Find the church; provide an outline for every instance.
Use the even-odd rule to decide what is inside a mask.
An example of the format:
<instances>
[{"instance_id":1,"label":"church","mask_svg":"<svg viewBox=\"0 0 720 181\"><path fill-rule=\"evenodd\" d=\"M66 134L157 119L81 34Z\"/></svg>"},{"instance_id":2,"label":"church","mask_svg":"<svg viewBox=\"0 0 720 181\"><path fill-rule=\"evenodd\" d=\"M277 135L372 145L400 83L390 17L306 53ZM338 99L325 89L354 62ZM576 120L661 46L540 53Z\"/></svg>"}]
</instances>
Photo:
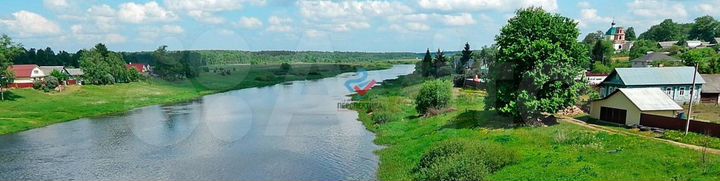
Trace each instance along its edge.
<instances>
[{"instance_id":1,"label":"church","mask_svg":"<svg viewBox=\"0 0 720 181\"><path fill-rule=\"evenodd\" d=\"M623 27L617 27L615 21L613 21L610 28L606 31L605 36L606 40L612 41L613 43L613 48L617 51L624 51L628 50L632 47L633 43L632 41L626 41L625 31Z\"/></svg>"}]
</instances>

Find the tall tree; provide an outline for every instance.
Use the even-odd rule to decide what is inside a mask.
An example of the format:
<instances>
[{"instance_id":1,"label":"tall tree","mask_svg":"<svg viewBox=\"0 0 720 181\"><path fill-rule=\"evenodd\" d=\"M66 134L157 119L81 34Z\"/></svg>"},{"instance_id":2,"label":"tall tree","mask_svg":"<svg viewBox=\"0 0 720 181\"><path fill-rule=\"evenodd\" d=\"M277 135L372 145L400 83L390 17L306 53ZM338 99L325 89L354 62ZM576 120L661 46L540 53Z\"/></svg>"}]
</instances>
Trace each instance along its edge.
<instances>
[{"instance_id":1,"label":"tall tree","mask_svg":"<svg viewBox=\"0 0 720 181\"><path fill-rule=\"evenodd\" d=\"M440 75L440 69L444 66L446 65L446 59L443 52L439 49L438 48L433 64L434 75L435 77L439 77ZM449 70L452 71L452 69Z\"/></svg>"},{"instance_id":2,"label":"tall tree","mask_svg":"<svg viewBox=\"0 0 720 181\"><path fill-rule=\"evenodd\" d=\"M685 29L682 25L676 23L671 19L665 19L664 21L657 25L652 26L649 30L643 33L639 37L639 39L651 40L656 41L676 41L683 40L687 38L687 33Z\"/></svg>"},{"instance_id":3,"label":"tall tree","mask_svg":"<svg viewBox=\"0 0 720 181\"><path fill-rule=\"evenodd\" d=\"M652 52L656 51L660 49L658 43L654 41L650 40L637 40L632 47L629 52L629 56L631 60L640 57L645 56L648 52Z\"/></svg>"},{"instance_id":4,"label":"tall tree","mask_svg":"<svg viewBox=\"0 0 720 181\"><path fill-rule=\"evenodd\" d=\"M423 76L427 77L434 74L434 72L432 68L433 67L432 62L432 57L430 52L428 48L426 52L426 53L421 63L421 69Z\"/></svg>"},{"instance_id":5,"label":"tall tree","mask_svg":"<svg viewBox=\"0 0 720 181\"><path fill-rule=\"evenodd\" d=\"M705 16L696 18L688 34L688 38L691 40L701 40L705 41L712 42L716 36L716 32L717 32L720 25L712 16Z\"/></svg>"},{"instance_id":6,"label":"tall tree","mask_svg":"<svg viewBox=\"0 0 720 181\"><path fill-rule=\"evenodd\" d=\"M625 36L627 41L635 41L637 39L636 34L634 28L635 27L629 27L625 32Z\"/></svg>"},{"instance_id":7,"label":"tall tree","mask_svg":"<svg viewBox=\"0 0 720 181\"><path fill-rule=\"evenodd\" d=\"M597 32L592 32L587 34L583 40L583 44L584 43L588 45L594 45L596 42L604 39L604 34L603 32L598 30Z\"/></svg>"},{"instance_id":8,"label":"tall tree","mask_svg":"<svg viewBox=\"0 0 720 181\"><path fill-rule=\"evenodd\" d=\"M3 34L0 38L0 100L4 100L4 93L6 88L14 81L15 75L13 71L8 68L13 65L12 59L18 55L22 52L21 46L23 45L12 42L12 39L6 35Z\"/></svg>"},{"instance_id":9,"label":"tall tree","mask_svg":"<svg viewBox=\"0 0 720 181\"><path fill-rule=\"evenodd\" d=\"M600 62L604 65L608 65L611 63L610 61L612 54L615 50L613 47L612 43L609 41L603 40L599 40L601 41L596 41L596 42L592 48L592 52L591 56L593 63L592 61L593 65L596 62Z\"/></svg>"},{"instance_id":10,"label":"tall tree","mask_svg":"<svg viewBox=\"0 0 720 181\"><path fill-rule=\"evenodd\" d=\"M495 39L499 48L497 62L492 64L488 85L488 91L487 108L493 108L503 115L509 116L528 125L542 124L538 120L543 112L554 113L575 104L580 94L581 90L585 88L584 84L575 80L580 74L582 69L581 64L589 61L586 47L579 43L577 39L580 33L574 20L557 14L547 12L540 8L530 8L518 10L515 17L511 18Z\"/></svg>"},{"instance_id":11,"label":"tall tree","mask_svg":"<svg viewBox=\"0 0 720 181\"><path fill-rule=\"evenodd\" d=\"M467 64L471 58L472 56L472 50L471 52L469 43L466 43L464 48L462 52L462 55L460 59L459 63L456 68L456 73L459 74L463 74L465 69L466 69Z\"/></svg>"},{"instance_id":12,"label":"tall tree","mask_svg":"<svg viewBox=\"0 0 720 181\"><path fill-rule=\"evenodd\" d=\"M103 85L107 84L124 83L136 81L139 76L136 72L129 70L122 56L118 53L110 51L102 44L98 44L92 49L83 51L80 57L80 66L84 73L85 78L89 83Z\"/></svg>"}]
</instances>

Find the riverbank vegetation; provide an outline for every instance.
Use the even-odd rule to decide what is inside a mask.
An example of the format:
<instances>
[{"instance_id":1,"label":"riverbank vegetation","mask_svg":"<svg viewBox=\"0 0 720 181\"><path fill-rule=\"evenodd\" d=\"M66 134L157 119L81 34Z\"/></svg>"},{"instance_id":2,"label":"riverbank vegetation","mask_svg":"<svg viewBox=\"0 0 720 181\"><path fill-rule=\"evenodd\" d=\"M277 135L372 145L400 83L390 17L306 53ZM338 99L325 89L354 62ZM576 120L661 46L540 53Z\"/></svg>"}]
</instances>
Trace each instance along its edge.
<instances>
[{"instance_id":1,"label":"riverbank vegetation","mask_svg":"<svg viewBox=\"0 0 720 181\"><path fill-rule=\"evenodd\" d=\"M418 94L423 82L428 79L417 73L391 81L385 81L382 86L375 88L364 97L356 96L357 104L370 106L353 106L359 113L360 121L377 136L375 142L386 147L376 152L380 158L380 166L378 176L380 180L423 180L423 178L444 178L426 176L428 171L417 171L424 168L423 158L437 151L430 151L441 145L467 141L480 145L501 145L503 152L514 152L517 156L497 157L493 158L512 160L494 172L481 172L465 174L482 174L477 177L461 177L488 180L715 180L720 179L720 157L668 144L664 142L640 137L600 132L560 121L545 127L521 127L514 123L512 118L501 116L495 110L485 110L486 91L456 89L453 93L454 98L450 105L451 111L431 117L425 117L415 109L414 99ZM478 165L471 157L446 156L445 163L437 162L435 168L464 168L463 164ZM391 113L395 116L382 122L374 121L374 115ZM474 152L461 147L454 147L463 152ZM392 109L385 109L388 105L392 105Z\"/></svg>"}]
</instances>

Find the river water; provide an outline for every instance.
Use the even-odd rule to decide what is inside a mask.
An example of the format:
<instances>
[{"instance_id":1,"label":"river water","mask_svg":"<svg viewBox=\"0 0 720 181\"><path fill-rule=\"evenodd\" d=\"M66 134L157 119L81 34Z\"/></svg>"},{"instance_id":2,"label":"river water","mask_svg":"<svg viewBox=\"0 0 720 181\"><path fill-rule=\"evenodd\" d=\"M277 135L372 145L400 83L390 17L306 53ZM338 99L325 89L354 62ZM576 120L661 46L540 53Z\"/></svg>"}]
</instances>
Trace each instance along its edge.
<instances>
[{"instance_id":1,"label":"river water","mask_svg":"<svg viewBox=\"0 0 720 181\"><path fill-rule=\"evenodd\" d=\"M346 81L359 78L358 74L346 73L334 77L311 81L300 81L272 86L239 90L205 96L193 102L164 106L151 106L138 109L120 115L76 120L14 134L0 136L0 180L374 180L378 165L378 158L372 152L380 148L372 142L375 136L364 129L363 125L358 121L356 112L338 108L337 104L349 98L345 96L351 93L344 85ZM368 71L368 78L380 81L411 73L414 69L414 65L397 65L387 70Z\"/></svg>"}]
</instances>

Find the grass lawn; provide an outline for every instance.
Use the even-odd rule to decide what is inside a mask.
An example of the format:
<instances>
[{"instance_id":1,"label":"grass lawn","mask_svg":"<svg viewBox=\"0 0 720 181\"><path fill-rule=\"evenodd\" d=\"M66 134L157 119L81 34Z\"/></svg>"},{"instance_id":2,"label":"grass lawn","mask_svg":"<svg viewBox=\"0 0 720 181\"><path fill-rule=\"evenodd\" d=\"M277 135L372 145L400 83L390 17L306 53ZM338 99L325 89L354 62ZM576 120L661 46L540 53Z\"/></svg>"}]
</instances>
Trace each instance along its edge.
<instances>
[{"instance_id":1,"label":"grass lawn","mask_svg":"<svg viewBox=\"0 0 720 181\"><path fill-rule=\"evenodd\" d=\"M711 122L718 123L720 124L720 105L712 104L707 104L703 103L703 104L694 105L693 108L693 112L691 116L694 120L695 119ZM689 106L690 105L683 105L684 110L688 110Z\"/></svg>"},{"instance_id":2,"label":"grass lawn","mask_svg":"<svg viewBox=\"0 0 720 181\"><path fill-rule=\"evenodd\" d=\"M509 166L489 176L487 180L714 180L720 180L720 158L716 155L705 155L700 152L678 147L654 140L633 136L626 136L595 131L572 124L562 123L548 127L534 128L513 128L508 120L491 111L484 111L483 92L462 90L455 93L456 98L453 104L454 111L430 118L418 117L413 107L412 98L418 91L420 81L416 74L396 81L385 82L382 87L374 88L367 97L357 99L362 103L375 104L389 104L396 105L394 112L401 117L396 120L378 125L370 119L375 112L369 113L361 106L356 107L360 113L360 120L377 135L376 143L387 147L377 152L381 161L378 176L380 180L413 180L412 170L419 162L421 157L432 145L445 140L462 138L474 141L499 144L508 149L515 150L520 156L520 162Z\"/></svg>"},{"instance_id":3,"label":"grass lawn","mask_svg":"<svg viewBox=\"0 0 720 181\"><path fill-rule=\"evenodd\" d=\"M91 117L123 112L140 107L159 104L166 104L192 100L204 95L231 90L252 87L273 85L282 82L295 80L316 79L334 76L341 73L355 71L356 67L362 66L368 69L390 68L390 64L350 65L328 64L301 64L293 65L289 72L280 71L279 65L243 65L224 68L232 71L230 75L221 75L212 71L202 73L198 79L170 82L152 79L139 82L102 86L89 85L81 86L69 86L65 91L48 93L30 89L18 89L5 93L10 100L0 101L0 134L12 133L72 120L84 117Z\"/></svg>"}]
</instances>

